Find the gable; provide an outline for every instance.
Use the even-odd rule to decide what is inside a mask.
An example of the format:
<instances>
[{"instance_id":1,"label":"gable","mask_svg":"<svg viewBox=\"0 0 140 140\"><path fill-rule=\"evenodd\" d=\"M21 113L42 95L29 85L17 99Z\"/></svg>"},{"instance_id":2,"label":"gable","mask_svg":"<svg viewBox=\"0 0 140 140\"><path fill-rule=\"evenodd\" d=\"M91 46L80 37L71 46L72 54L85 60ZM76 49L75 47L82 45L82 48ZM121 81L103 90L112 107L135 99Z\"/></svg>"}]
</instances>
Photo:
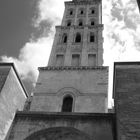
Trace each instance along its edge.
<instances>
[{"instance_id":1,"label":"gable","mask_svg":"<svg viewBox=\"0 0 140 140\"><path fill-rule=\"evenodd\" d=\"M10 70L10 67L7 67L4 66L0 67L0 93L2 89L5 83L5 82Z\"/></svg>"}]
</instances>

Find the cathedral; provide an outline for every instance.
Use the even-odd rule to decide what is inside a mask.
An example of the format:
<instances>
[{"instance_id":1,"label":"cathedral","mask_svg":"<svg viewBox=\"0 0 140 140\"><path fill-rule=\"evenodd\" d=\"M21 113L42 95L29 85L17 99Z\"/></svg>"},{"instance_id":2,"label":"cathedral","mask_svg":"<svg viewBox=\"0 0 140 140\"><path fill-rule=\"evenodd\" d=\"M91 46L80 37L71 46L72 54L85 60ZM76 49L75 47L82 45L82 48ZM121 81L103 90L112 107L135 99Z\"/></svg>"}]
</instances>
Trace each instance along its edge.
<instances>
[{"instance_id":1,"label":"cathedral","mask_svg":"<svg viewBox=\"0 0 140 140\"><path fill-rule=\"evenodd\" d=\"M12 125L6 138L8 140L131 140L140 140L140 108L138 107L140 104L139 100L140 98L139 92L140 86L139 84L140 80L139 72L140 68L140 62L115 63L114 68L113 97L115 100L115 113L108 113L108 67L102 66L103 62L103 39L102 32L103 34L102 13L102 0L73 0L65 2L65 9L61 25L56 27L56 31L52 48L52 49L47 67L38 67L39 75L34 92L34 96L27 101L23 111L18 111Z\"/></svg>"}]
</instances>

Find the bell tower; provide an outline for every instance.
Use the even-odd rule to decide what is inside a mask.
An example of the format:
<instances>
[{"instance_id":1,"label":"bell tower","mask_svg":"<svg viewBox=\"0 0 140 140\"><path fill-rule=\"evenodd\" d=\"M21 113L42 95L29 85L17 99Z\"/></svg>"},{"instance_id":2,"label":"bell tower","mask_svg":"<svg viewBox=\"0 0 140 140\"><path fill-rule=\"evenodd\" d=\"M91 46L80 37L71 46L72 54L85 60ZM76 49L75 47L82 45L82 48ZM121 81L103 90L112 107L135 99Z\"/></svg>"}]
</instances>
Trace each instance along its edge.
<instances>
[{"instance_id":1,"label":"bell tower","mask_svg":"<svg viewBox=\"0 0 140 140\"><path fill-rule=\"evenodd\" d=\"M107 113L108 111L108 67L102 66L103 60L103 40L102 33L103 29L102 20L102 5L101 0L73 0L65 2L65 9L61 25L56 27L56 32L49 61L47 67L38 67L39 75L34 92L33 96L30 103L27 102L27 106L23 112L17 112L14 122L11 129L11 133L8 140L57 140L100 140L104 139L109 140L115 140L114 114Z\"/></svg>"},{"instance_id":2,"label":"bell tower","mask_svg":"<svg viewBox=\"0 0 140 140\"><path fill-rule=\"evenodd\" d=\"M102 66L103 62L103 41L102 32L103 28L102 21L102 4L100 0L74 0L69 2L65 2L65 9L62 22L60 26L56 26L56 33L49 61L48 66Z\"/></svg>"},{"instance_id":3,"label":"bell tower","mask_svg":"<svg viewBox=\"0 0 140 140\"><path fill-rule=\"evenodd\" d=\"M39 75L38 79L34 93L33 100L31 104L31 111L59 112L72 112L103 113L107 112L107 99L108 77L108 67L102 66L103 62L103 40L102 33L103 29L102 20L102 5L101 0L75 0L71 1L65 2L65 9L61 25L56 27L56 32L49 61L47 67L39 67Z\"/></svg>"}]
</instances>

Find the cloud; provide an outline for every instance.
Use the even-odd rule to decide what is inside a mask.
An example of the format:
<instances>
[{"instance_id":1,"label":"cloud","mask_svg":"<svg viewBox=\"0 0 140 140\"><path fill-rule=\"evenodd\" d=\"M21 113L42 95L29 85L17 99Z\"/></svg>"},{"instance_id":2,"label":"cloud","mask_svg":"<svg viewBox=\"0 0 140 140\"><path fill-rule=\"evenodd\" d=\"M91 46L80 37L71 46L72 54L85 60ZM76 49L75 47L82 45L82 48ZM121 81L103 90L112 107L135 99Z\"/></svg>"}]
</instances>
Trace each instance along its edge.
<instances>
[{"instance_id":1,"label":"cloud","mask_svg":"<svg viewBox=\"0 0 140 140\"><path fill-rule=\"evenodd\" d=\"M52 36L48 36L50 37L42 38L39 39L35 42L30 42L26 43L24 47L20 50L20 53L18 58L9 57L5 56L2 56L2 60L5 62L14 62L17 68L20 75L21 75L22 79L29 79L27 78L33 79L30 81L34 82L36 81L38 74L37 68L40 66L45 66L47 65L47 61L49 56L52 44L53 37ZM30 74L32 73L32 75ZM30 76L31 75L31 78Z\"/></svg>"},{"instance_id":2,"label":"cloud","mask_svg":"<svg viewBox=\"0 0 140 140\"><path fill-rule=\"evenodd\" d=\"M139 47L138 47L140 40L139 36L140 30L140 16L138 8L135 0L106 0L108 1L103 1L103 23L105 28L104 29L104 51L105 49L104 56L104 60L105 65L109 65L109 63L111 63L115 61L131 61L140 60L140 53L138 50Z\"/></svg>"}]
</instances>

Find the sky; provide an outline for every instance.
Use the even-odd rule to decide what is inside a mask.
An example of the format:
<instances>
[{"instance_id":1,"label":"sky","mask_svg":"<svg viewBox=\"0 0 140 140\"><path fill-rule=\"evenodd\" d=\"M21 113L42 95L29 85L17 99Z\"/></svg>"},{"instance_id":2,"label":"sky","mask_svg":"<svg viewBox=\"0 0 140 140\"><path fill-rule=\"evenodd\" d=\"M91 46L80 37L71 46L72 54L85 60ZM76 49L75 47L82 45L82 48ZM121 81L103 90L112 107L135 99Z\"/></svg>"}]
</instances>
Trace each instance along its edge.
<instances>
[{"instance_id":1,"label":"sky","mask_svg":"<svg viewBox=\"0 0 140 140\"><path fill-rule=\"evenodd\" d=\"M32 88L35 84L38 76L38 67L43 66L47 66L47 64L51 49L55 32L55 25L60 25L64 10L64 0L0 0L0 62L14 62L18 72L26 87L29 92L32 92ZM104 66L110 66L109 87L109 97L111 98L112 86L113 61L140 61L140 16L136 0L103 0L103 19L104 29L103 33L104 41L103 47L104 47Z\"/></svg>"}]
</instances>

